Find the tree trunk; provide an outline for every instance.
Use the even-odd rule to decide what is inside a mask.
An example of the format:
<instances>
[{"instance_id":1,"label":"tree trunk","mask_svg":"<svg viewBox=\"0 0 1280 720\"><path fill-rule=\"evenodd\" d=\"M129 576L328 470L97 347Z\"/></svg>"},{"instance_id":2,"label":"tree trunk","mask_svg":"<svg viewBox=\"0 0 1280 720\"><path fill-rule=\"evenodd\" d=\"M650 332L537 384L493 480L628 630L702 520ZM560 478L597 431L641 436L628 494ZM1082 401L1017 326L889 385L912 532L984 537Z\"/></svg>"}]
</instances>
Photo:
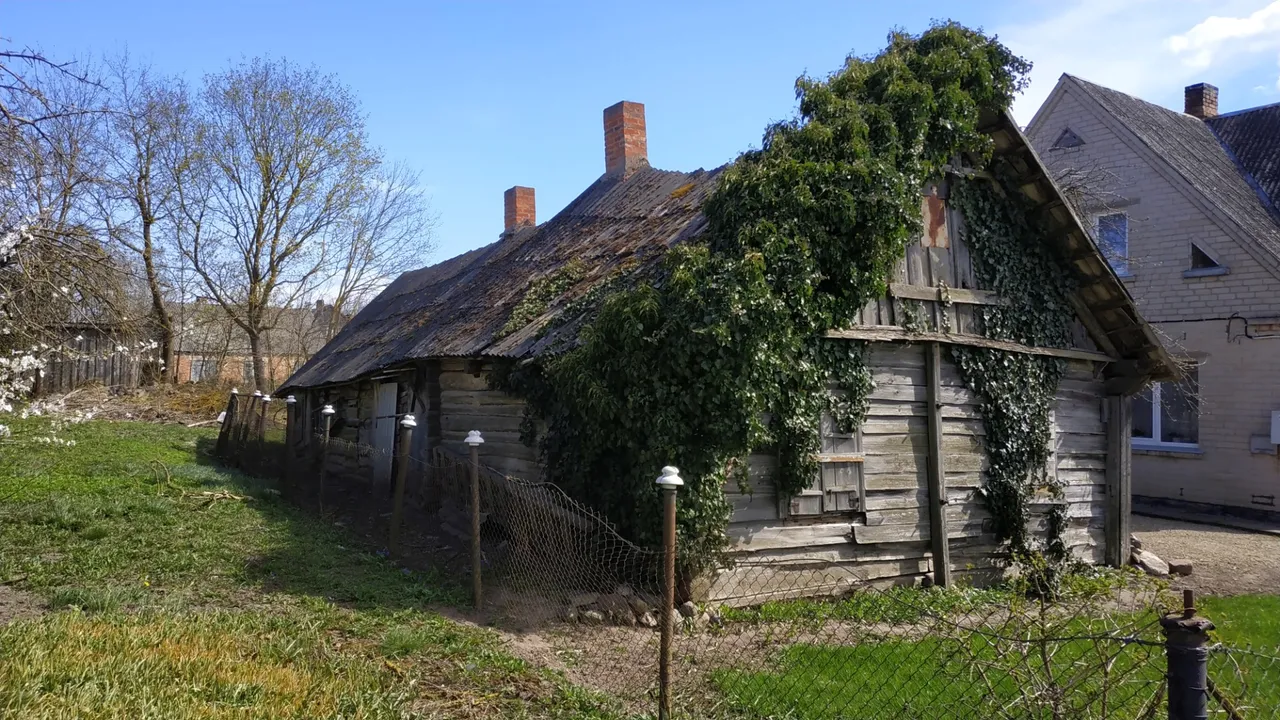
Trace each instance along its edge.
<instances>
[{"instance_id":1,"label":"tree trunk","mask_svg":"<svg viewBox=\"0 0 1280 720\"><path fill-rule=\"evenodd\" d=\"M251 357L252 361L255 389L267 393L266 365L262 354L260 333L255 329L247 333L250 345Z\"/></svg>"},{"instance_id":2,"label":"tree trunk","mask_svg":"<svg viewBox=\"0 0 1280 720\"><path fill-rule=\"evenodd\" d=\"M147 197L141 193L142 184L139 180L139 207L142 212L143 258L145 271L152 304L152 311L160 334L161 364L160 381L165 384L175 381L176 373L174 366L174 334L172 318L165 303L163 294L153 256L152 228L156 220L149 215L150 206Z\"/></svg>"}]
</instances>

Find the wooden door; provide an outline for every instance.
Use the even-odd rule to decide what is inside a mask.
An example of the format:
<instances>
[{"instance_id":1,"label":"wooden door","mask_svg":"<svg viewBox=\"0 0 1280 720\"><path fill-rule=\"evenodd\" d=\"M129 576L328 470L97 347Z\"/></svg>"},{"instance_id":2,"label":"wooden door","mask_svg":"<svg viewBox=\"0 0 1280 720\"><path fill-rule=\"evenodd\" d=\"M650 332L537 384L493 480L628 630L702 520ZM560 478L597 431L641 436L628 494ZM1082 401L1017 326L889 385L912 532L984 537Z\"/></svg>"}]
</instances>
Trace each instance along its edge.
<instances>
[{"instance_id":1,"label":"wooden door","mask_svg":"<svg viewBox=\"0 0 1280 720\"><path fill-rule=\"evenodd\" d=\"M396 423L397 382L387 382L378 384L376 391L373 433L373 445L376 450L374 460L375 480L379 482L390 482Z\"/></svg>"}]
</instances>

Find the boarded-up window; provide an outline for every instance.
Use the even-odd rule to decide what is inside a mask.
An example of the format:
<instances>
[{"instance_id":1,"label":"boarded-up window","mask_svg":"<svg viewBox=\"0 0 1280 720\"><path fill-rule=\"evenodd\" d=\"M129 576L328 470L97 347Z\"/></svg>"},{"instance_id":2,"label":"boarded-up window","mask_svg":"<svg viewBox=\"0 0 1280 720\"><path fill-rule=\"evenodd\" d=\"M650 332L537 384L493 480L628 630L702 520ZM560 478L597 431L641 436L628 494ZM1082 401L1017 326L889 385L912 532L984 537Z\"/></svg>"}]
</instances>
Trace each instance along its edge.
<instances>
[{"instance_id":1,"label":"boarded-up window","mask_svg":"<svg viewBox=\"0 0 1280 720\"><path fill-rule=\"evenodd\" d=\"M789 510L791 516L810 516L837 513L847 513L864 510L863 499L865 495L863 473L862 437L860 429L850 433L839 432L833 419L825 413L821 422L822 439L818 458L820 471L811 486L791 499Z\"/></svg>"}]
</instances>

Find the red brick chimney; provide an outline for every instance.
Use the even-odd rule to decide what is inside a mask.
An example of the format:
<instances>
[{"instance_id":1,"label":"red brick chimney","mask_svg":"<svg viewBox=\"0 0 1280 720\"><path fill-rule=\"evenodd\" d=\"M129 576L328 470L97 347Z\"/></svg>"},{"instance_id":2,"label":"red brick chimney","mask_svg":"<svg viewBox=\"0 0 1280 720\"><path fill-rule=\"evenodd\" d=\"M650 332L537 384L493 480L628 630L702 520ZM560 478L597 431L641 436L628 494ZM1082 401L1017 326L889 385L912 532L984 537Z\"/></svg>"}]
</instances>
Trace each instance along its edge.
<instances>
[{"instance_id":1,"label":"red brick chimney","mask_svg":"<svg viewBox=\"0 0 1280 720\"><path fill-rule=\"evenodd\" d=\"M605 138L606 164L606 175L618 175L624 177L643 167L648 167L646 130L644 110L644 104L624 101L605 109L603 114Z\"/></svg>"},{"instance_id":2,"label":"red brick chimney","mask_svg":"<svg viewBox=\"0 0 1280 720\"><path fill-rule=\"evenodd\" d=\"M536 225L535 190L530 187L514 186L504 192L504 232L511 232L523 227Z\"/></svg>"},{"instance_id":3,"label":"red brick chimney","mask_svg":"<svg viewBox=\"0 0 1280 720\"><path fill-rule=\"evenodd\" d=\"M1188 86L1184 89L1185 108L1184 113L1200 119L1209 119L1218 116L1218 87L1207 83L1200 83Z\"/></svg>"}]
</instances>

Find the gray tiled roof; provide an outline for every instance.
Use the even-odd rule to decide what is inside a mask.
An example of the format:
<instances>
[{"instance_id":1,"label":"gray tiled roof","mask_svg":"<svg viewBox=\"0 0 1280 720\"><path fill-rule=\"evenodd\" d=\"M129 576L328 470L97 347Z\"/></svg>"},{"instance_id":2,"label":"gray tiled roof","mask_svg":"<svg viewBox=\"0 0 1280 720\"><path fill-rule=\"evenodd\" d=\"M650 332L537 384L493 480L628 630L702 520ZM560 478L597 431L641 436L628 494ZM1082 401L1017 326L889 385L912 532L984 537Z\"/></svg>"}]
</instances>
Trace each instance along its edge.
<instances>
[{"instance_id":1,"label":"gray tiled roof","mask_svg":"<svg viewBox=\"0 0 1280 720\"><path fill-rule=\"evenodd\" d=\"M1153 104L1070 75L1066 76L1094 99L1177 172L1255 240L1261 249L1280 262L1280 224L1207 124L1200 119Z\"/></svg>"},{"instance_id":2,"label":"gray tiled roof","mask_svg":"<svg viewBox=\"0 0 1280 720\"><path fill-rule=\"evenodd\" d=\"M1274 215L1280 207L1280 104L1274 104L1218 116L1205 122L1217 136L1262 196Z\"/></svg>"},{"instance_id":3,"label":"gray tiled roof","mask_svg":"<svg viewBox=\"0 0 1280 720\"><path fill-rule=\"evenodd\" d=\"M543 336L539 331L566 305L624 266L649 263L672 245L700 232L707 223L699 208L719 171L675 172L644 168L625 178L603 176L551 220L535 228L525 228L505 236L498 241L437 264L401 275L285 383L285 387L310 386L349 381L371 372L425 358L492 356L524 358L557 341L554 333ZM501 338L496 337L507 322L515 305L523 298L531 282L557 271L576 259L582 269L582 279L562 295L544 315L523 328ZM572 322L559 330L572 333Z\"/></svg>"}]
</instances>

